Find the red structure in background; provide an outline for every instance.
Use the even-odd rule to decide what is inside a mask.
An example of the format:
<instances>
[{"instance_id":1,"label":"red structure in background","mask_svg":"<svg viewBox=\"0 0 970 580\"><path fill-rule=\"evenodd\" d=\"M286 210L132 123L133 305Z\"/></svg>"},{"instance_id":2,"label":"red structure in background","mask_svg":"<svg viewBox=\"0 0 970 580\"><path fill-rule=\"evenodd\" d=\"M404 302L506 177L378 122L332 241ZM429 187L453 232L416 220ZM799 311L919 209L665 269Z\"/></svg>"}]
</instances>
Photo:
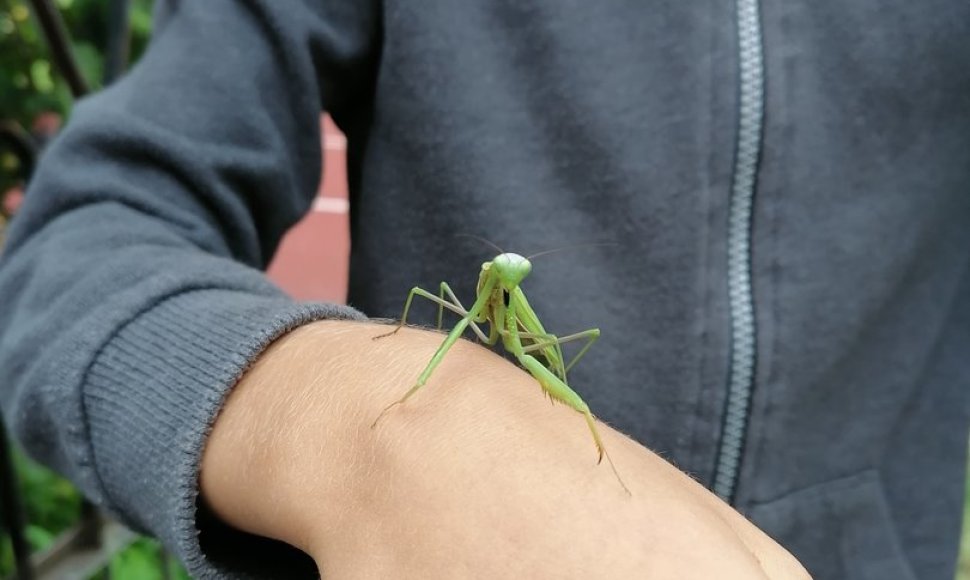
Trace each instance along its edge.
<instances>
[{"instance_id":1,"label":"red structure in background","mask_svg":"<svg viewBox=\"0 0 970 580\"><path fill-rule=\"evenodd\" d=\"M270 278L292 296L301 300L313 300L344 303L346 299L349 252L349 234L346 165L346 139L327 116L322 122L324 153L324 176L311 212L287 233L268 270Z\"/></svg>"}]
</instances>

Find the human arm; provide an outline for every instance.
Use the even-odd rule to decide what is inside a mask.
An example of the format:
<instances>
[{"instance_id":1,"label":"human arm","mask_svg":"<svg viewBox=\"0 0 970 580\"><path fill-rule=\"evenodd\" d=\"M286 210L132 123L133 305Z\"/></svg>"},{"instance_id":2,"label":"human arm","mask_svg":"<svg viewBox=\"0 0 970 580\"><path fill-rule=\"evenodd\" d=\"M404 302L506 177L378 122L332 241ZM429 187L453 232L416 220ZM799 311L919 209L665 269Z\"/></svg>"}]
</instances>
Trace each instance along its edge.
<instances>
[{"instance_id":1,"label":"human arm","mask_svg":"<svg viewBox=\"0 0 970 580\"><path fill-rule=\"evenodd\" d=\"M213 510L234 526L295 545L312 555L328 580L346 578L696 578L800 580L808 577L790 555L704 488L639 444L604 426L604 437L634 496L627 496L605 465L596 466L596 455L581 416L562 405L549 406L531 377L495 354L459 340L421 393L391 412L374 431L369 426L382 408L408 388L443 338L440 334L413 329L374 342L386 327L368 323L327 321L307 325L279 340L243 378L217 421L203 461L202 490Z\"/></svg>"},{"instance_id":2,"label":"human arm","mask_svg":"<svg viewBox=\"0 0 970 580\"><path fill-rule=\"evenodd\" d=\"M301 324L324 317L363 317L348 307L296 304L271 284L261 272L285 230L305 213L316 191L320 172L319 113L325 107L339 113L359 83L354 75L366 70L371 38L369 3L256 0L207 0L203 2L156 1L159 13L151 46L132 73L107 90L78 104L66 129L46 151L11 230L0 267L0 361L5 371L0 405L17 437L30 454L74 480L89 498L134 527L160 537L198 576L243 571L265 552L256 548L225 562L204 554L199 547L195 500L198 463L205 435L226 394L252 360L276 337ZM217 528L201 525L204 538L218 539Z\"/></svg>"}]
</instances>

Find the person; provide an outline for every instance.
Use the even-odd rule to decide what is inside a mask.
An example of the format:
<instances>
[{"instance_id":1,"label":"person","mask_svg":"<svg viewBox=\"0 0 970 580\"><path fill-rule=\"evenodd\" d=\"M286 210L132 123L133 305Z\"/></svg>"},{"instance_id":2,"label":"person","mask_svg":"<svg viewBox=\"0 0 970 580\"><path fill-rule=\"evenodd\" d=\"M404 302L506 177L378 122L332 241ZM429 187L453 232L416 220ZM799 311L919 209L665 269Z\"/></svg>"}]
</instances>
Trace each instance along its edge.
<instances>
[{"instance_id":1,"label":"person","mask_svg":"<svg viewBox=\"0 0 970 580\"><path fill-rule=\"evenodd\" d=\"M970 413L970 275L970 196L969 7L966 3L776 2L350 2L345 0L157 2L155 37L129 76L81 104L41 162L11 231L0 271L0 361L7 372L1 406L26 449L74 480L95 503L165 541L197 577L454 578L804 578L831 579L952 579ZM568 376L604 424L603 440L632 495L625 495L606 465L599 465L582 417L564 406L548 406L530 375L468 340L455 345L422 391L370 429L379 411L410 387L442 336L411 328L377 341L385 327L364 318L398 316L408 288L450 281L461 298L473 295L477 266L490 255L461 234L484 236L508 251L530 253L576 243L613 241L538 259L525 287L546 328L560 335L598 325L603 337ZM352 217L351 306L294 303L261 274L283 233L307 210L320 173L319 111L329 111L348 137Z\"/></svg>"}]
</instances>

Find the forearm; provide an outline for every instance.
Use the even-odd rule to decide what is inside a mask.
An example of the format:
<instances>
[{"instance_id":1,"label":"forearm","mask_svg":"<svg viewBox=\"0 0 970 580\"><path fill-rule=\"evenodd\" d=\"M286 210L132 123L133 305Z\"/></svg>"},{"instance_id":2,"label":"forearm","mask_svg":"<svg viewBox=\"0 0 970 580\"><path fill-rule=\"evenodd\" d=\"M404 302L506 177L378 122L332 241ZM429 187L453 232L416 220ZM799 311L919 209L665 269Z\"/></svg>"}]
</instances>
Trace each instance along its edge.
<instances>
[{"instance_id":1,"label":"forearm","mask_svg":"<svg viewBox=\"0 0 970 580\"><path fill-rule=\"evenodd\" d=\"M605 443L634 494L628 497L606 465L596 465L596 452L582 416L561 405L550 406L531 377L497 355L466 341L457 342L422 391L384 417L375 429L369 428L381 410L408 390L443 339L442 334L407 328L393 336L373 341L387 326L357 322L324 321L303 327L278 341L241 380L216 423L203 459L202 492L209 506L225 521L245 531L282 540L311 554L328 578L448 578L472 569L475 577L557 577L610 578L642 576L647 565L661 578L804 578L791 557L708 491L638 444L601 424Z\"/></svg>"},{"instance_id":2,"label":"forearm","mask_svg":"<svg viewBox=\"0 0 970 580\"><path fill-rule=\"evenodd\" d=\"M373 340L388 327L373 323L322 321L299 328L279 340L258 360L234 389L217 421L206 447L201 478L202 494L211 508L227 522L243 530L293 543L308 551L323 548L306 545L306 537L334 537L347 525L356 525L369 502L388 484L388 474L409 472L429 457L460 459L474 455L473 449L512 439L509 427L527 429L528 423L516 425L513 419L541 397L526 375L496 355L466 341L458 341L421 393L388 414L374 430L370 427L383 408L399 398L410 387L444 337L439 334L405 327L398 335ZM465 441L467 454L450 453ZM594 466L595 454L589 442L588 464ZM271 499L265 503L259 496L268 492ZM492 393L481 391L486 384Z\"/></svg>"}]
</instances>

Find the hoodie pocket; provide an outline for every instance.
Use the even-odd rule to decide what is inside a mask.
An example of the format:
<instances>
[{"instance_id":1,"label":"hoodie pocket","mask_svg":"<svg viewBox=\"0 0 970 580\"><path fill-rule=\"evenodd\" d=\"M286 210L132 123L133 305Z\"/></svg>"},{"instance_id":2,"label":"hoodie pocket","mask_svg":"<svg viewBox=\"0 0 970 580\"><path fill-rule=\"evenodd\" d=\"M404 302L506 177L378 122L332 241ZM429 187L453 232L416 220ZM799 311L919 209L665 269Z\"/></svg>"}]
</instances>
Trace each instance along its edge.
<instances>
[{"instance_id":1,"label":"hoodie pocket","mask_svg":"<svg viewBox=\"0 0 970 580\"><path fill-rule=\"evenodd\" d=\"M794 554L808 569L815 580L917 580L902 551L877 472L872 469L854 475L805 488L772 501L753 505L748 514L755 524Z\"/></svg>"}]
</instances>

